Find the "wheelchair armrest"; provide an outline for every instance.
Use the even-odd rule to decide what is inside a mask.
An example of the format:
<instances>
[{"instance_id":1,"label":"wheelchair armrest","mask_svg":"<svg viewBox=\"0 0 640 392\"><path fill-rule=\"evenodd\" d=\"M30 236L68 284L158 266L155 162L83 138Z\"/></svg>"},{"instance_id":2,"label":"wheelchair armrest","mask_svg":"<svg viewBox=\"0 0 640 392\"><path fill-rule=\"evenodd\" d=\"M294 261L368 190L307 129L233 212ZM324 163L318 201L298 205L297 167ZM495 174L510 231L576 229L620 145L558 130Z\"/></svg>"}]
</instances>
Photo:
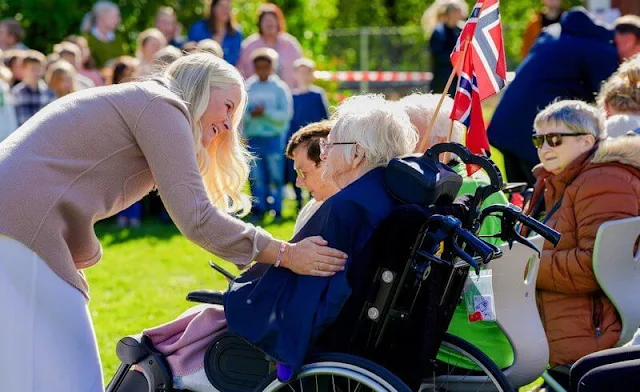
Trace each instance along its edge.
<instances>
[{"instance_id":1,"label":"wheelchair armrest","mask_svg":"<svg viewBox=\"0 0 640 392\"><path fill-rule=\"evenodd\" d=\"M122 363L130 365L136 364L150 354L148 347L142 342L142 335L130 335L132 336L127 336L119 340L116 347L116 352L117 356Z\"/></svg>"},{"instance_id":2,"label":"wheelchair armrest","mask_svg":"<svg viewBox=\"0 0 640 392\"><path fill-rule=\"evenodd\" d=\"M188 293L186 299L189 301L194 302L211 304L224 305L223 300L223 293L218 291L208 290L198 290Z\"/></svg>"}]
</instances>

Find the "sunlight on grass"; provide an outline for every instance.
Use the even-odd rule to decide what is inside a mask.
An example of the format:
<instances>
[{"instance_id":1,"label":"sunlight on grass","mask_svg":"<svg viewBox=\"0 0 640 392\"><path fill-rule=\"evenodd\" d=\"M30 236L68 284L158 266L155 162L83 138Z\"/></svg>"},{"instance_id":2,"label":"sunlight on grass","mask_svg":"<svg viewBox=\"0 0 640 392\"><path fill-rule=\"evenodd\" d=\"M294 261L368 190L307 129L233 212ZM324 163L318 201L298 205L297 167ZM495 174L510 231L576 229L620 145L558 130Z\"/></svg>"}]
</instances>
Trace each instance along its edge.
<instances>
[{"instance_id":1,"label":"sunlight on grass","mask_svg":"<svg viewBox=\"0 0 640 392\"><path fill-rule=\"evenodd\" d=\"M102 223L96 227L103 247L104 257L96 267L85 270L90 284L90 307L95 327L106 382L111 379L119 364L115 351L116 342L126 335L139 333L143 330L171 320L195 304L184 300L189 291L200 289L226 290L226 281L208 265L208 260L214 259L231 272L238 273L237 268L230 263L218 259L189 241L172 225L164 225L151 220L138 229L119 229L112 224ZM281 224L265 226L277 238L288 239L293 231L293 220L288 220Z\"/></svg>"}]
</instances>

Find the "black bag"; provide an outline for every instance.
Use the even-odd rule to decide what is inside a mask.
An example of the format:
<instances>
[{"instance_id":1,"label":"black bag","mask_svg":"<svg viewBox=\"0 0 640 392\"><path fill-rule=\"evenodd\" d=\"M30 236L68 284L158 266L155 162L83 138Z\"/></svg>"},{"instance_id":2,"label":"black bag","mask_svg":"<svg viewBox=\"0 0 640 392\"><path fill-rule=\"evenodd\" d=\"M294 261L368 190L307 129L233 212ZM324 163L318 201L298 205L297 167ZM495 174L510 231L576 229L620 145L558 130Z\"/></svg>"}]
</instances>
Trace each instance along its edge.
<instances>
[{"instance_id":1,"label":"black bag","mask_svg":"<svg viewBox=\"0 0 640 392\"><path fill-rule=\"evenodd\" d=\"M434 204L451 203L455 198L462 184L462 177L449 167L431 156L425 155L410 155L393 159L388 165L385 172L385 186L387 190L393 197L406 204L413 204L424 207Z\"/></svg>"}]
</instances>

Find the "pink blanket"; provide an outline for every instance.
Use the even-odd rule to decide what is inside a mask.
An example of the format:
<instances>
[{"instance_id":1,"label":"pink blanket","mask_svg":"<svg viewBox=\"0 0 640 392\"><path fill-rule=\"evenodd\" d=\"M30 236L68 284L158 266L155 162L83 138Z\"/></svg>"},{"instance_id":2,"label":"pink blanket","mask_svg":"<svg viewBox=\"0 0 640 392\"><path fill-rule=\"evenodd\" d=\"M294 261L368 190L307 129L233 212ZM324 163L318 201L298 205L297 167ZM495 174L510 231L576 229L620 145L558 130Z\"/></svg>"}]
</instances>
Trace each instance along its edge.
<instances>
[{"instance_id":1,"label":"pink blanket","mask_svg":"<svg viewBox=\"0 0 640 392\"><path fill-rule=\"evenodd\" d=\"M149 337L156 348L165 355L174 375L179 377L199 371L203 368L205 351L210 342L218 335L226 330L227 325L223 307L219 305L198 305L188 310L176 319L162 325L143 331L143 334Z\"/></svg>"}]
</instances>

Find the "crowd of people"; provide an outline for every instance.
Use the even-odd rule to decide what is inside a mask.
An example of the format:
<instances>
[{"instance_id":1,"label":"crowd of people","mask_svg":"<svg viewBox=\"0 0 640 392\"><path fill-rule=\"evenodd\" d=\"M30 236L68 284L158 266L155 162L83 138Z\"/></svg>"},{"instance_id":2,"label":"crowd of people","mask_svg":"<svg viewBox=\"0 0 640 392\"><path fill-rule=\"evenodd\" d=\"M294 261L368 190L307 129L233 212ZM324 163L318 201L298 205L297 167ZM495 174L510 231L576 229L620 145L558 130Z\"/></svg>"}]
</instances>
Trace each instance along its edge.
<instances>
[{"instance_id":1,"label":"crowd of people","mask_svg":"<svg viewBox=\"0 0 640 392\"><path fill-rule=\"evenodd\" d=\"M4 184L0 201L0 252L8 253L0 262L0 305L22 316L0 326L0 337L24 337L2 345L11 356L8 386L21 386L26 373L39 386L53 381L37 369L52 366L52 356L66 352L62 366L78 370L54 372L57 382L75 386L82 377L88 390L102 390L102 377L90 317L86 311L88 287L80 270L96 263L102 253L92 228L95 221L118 213L120 225L140 225L140 199L156 186L177 226L192 242L241 266L255 260L269 267L258 281L249 278L237 284L229 298L232 313L211 309L188 317L187 324L216 321L222 331L228 323L265 352L299 363L310 341L332 346L346 337L335 331L352 323L349 292L369 283L356 279L370 256L361 246L398 203L383 186L382 168L392 159L444 141L464 142L464 128L448 119L454 102L447 96L436 114L440 94L414 94L394 102L378 95L363 95L344 100L330 116L324 91L313 85L314 61L303 57L297 40L286 32L283 14L273 3L261 6L257 20L259 32L245 39L233 21L230 0L212 1L210 17L191 26L187 38L180 36L174 10L163 6L156 15L156 27L139 33L135 57L128 56L125 42L118 32L119 10L112 2L98 2L82 24L83 35L66 37L49 56L24 47L22 28L12 19L0 21L0 41L6 67L0 70L0 130L10 137L0 145L0 170ZM534 187L527 212L563 234L558 247L546 242L541 256L536 299L549 344L551 366L570 365L618 344L623 319L594 276L592 258L597 230L604 222L640 215L640 16L626 15L617 20L613 31L596 22L584 8L561 11L551 0L529 31L540 30L488 126L490 139L505 153L509 181L525 180ZM283 187L290 182L309 191L311 198L305 206L300 190L296 195L299 212L292 242L277 241L260 228L233 217L247 213L255 224L271 211L282 220ZM501 367L507 367L513 356L507 339L497 326L472 331L460 306L450 328L490 354ZM636 378L640 350L627 349L615 373L582 366L580 379L571 380L574 391L606 381L609 386ZM449 156L446 163L465 178L460 194L469 194L488 180L480 171L469 176L461 163ZM438 13L445 42L464 10L449 3ZM206 336L172 336L167 355L196 340L213 338L210 329L194 326L181 332L207 331ZM199 366L177 375L176 384L196 391L204 370ZM44 311L64 303L71 310L65 321ZM490 235L500 230L498 221L488 219L479 232ZM19 344L37 338L42 344L26 353ZM292 348L276 338L278 332L299 343ZM501 191L484 205L508 202ZM153 332L160 349L165 342L162 328ZM272 321L272 314L294 314L297 318ZM252 201L241 192L246 180L250 180ZM326 327L340 313L340 327ZM79 351L64 350L72 339ZM180 358L174 358L171 364L180 369ZM435 115L433 131L426 129Z\"/></svg>"},{"instance_id":2,"label":"crowd of people","mask_svg":"<svg viewBox=\"0 0 640 392\"><path fill-rule=\"evenodd\" d=\"M208 51L237 67L246 80L249 93L249 110L244 118L245 135L254 154L259 158L252 168L251 188L255 198L251 220L260 221L267 212L273 212L277 221L282 220L282 187L295 181L295 172L290 164L285 165L283 153L286 141L293 131L308 123L328 118L328 104L325 92L313 84L314 61L302 57L302 50L296 38L286 32L286 22L280 8L273 4L263 4L257 12L257 32L245 38L242 31L235 21L230 0L214 0L205 19L195 22L184 37L175 10L169 7L159 7L154 20L154 26L138 34L134 52L129 48L119 27L121 16L117 5L107 1L98 1L83 20L79 35L68 36L47 55L27 48L24 43L25 31L14 18L0 21L0 55L4 64L0 69L0 140L5 138L49 103L73 92L95 87L151 78L165 66L184 55L197 51ZM118 226L140 227L143 212L143 203L136 203L117 216ZM168 221L169 217L157 197L150 196L148 208L157 214L161 220ZM302 193L295 187L298 210L302 205Z\"/></svg>"}]
</instances>

